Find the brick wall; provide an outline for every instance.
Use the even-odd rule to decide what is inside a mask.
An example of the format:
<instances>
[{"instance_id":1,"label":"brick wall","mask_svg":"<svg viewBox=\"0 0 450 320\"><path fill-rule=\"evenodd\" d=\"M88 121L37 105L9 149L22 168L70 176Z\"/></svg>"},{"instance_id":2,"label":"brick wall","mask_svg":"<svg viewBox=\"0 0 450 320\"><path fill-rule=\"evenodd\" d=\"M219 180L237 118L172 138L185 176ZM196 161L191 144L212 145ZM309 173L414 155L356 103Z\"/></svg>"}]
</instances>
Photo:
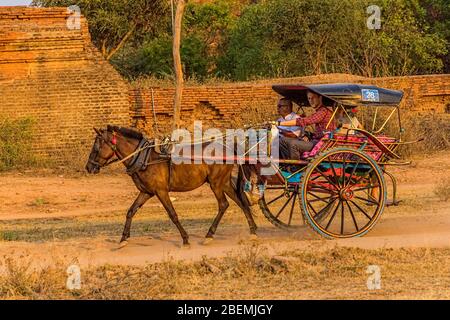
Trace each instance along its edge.
<instances>
[{"instance_id":1,"label":"brick wall","mask_svg":"<svg viewBox=\"0 0 450 320\"><path fill-rule=\"evenodd\" d=\"M277 95L271 88L271 84L296 83L331 83L348 82L368 84L373 84L392 89L399 89L405 91L405 96L401 106L402 110L406 110L423 114L428 113L444 114L450 112L450 75L436 75L407 77L367 78L343 74L324 75L245 83L228 84L215 86L185 87L183 95L182 110L181 116L184 127L191 128L194 120L203 120L208 126L213 125L220 128L234 127L263 118L270 119L275 116ZM160 131L168 132L171 124L174 88L153 87L155 88L135 88L130 91L130 102L132 106L132 124L150 134L153 134L153 103Z\"/></svg>"},{"instance_id":2,"label":"brick wall","mask_svg":"<svg viewBox=\"0 0 450 320\"><path fill-rule=\"evenodd\" d=\"M0 7L0 118L32 117L36 120L35 131L34 151L43 156L61 160L61 155L69 149L73 153L81 149L85 150L91 145L93 136L92 126L104 127L108 123L128 125L130 108L128 97L129 87L109 63L105 61L91 42L86 20L81 18L81 30L69 30L66 23L69 16L65 8L50 8Z\"/></svg>"}]
</instances>

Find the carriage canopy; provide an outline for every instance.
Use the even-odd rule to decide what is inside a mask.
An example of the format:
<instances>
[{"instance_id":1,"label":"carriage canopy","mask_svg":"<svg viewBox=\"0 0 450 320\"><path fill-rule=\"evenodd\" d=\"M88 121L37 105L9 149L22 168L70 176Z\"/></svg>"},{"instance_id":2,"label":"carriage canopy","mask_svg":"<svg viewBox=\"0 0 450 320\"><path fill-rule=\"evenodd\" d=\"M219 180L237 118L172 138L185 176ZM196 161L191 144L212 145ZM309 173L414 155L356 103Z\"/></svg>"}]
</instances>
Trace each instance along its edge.
<instances>
[{"instance_id":1,"label":"carriage canopy","mask_svg":"<svg viewBox=\"0 0 450 320\"><path fill-rule=\"evenodd\" d=\"M279 94L295 102L300 105L304 105L308 106L307 91L312 91L326 98L324 104L331 104L334 102L347 106L398 106L403 98L403 92L401 91L386 89L371 85L353 84L344 83L340 84L329 84L307 85L274 85L272 89Z\"/></svg>"}]
</instances>

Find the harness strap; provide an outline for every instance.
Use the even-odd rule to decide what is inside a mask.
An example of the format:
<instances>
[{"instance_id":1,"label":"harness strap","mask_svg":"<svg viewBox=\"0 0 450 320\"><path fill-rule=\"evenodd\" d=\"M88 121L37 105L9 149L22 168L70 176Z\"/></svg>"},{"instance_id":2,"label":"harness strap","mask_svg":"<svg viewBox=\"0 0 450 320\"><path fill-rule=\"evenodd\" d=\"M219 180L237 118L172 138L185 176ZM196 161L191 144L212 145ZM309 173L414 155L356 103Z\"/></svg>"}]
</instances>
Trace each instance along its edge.
<instances>
[{"instance_id":1,"label":"harness strap","mask_svg":"<svg viewBox=\"0 0 450 320\"><path fill-rule=\"evenodd\" d=\"M169 161L168 162L169 173L168 182L169 192L171 187L172 173L172 167L173 169L172 163L172 159L170 158L165 160Z\"/></svg>"},{"instance_id":2,"label":"harness strap","mask_svg":"<svg viewBox=\"0 0 450 320\"><path fill-rule=\"evenodd\" d=\"M109 161L103 165L102 166L99 162L89 159L88 158L88 162L98 166L102 168L103 168L112 164L119 161L119 159L117 158L114 159Z\"/></svg>"}]
</instances>

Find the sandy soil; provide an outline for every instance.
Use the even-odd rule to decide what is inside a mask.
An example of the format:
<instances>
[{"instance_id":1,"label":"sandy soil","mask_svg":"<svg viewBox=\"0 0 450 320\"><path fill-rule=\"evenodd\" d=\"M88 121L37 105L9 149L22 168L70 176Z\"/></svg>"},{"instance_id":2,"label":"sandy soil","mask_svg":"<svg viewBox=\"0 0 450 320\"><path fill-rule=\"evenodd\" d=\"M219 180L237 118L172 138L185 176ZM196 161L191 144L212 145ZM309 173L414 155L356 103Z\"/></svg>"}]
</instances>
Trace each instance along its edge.
<instances>
[{"instance_id":1,"label":"sandy soil","mask_svg":"<svg viewBox=\"0 0 450 320\"><path fill-rule=\"evenodd\" d=\"M132 236L127 247L119 249L118 244L126 211L138 193L130 179L126 174L74 175L61 175L44 172L30 172L21 174L17 173L0 174L0 231L3 235L0 245L1 256L27 255L39 264L45 264L60 259L75 261L82 265L95 266L106 264L141 265L150 262L158 262L171 257L175 259L198 260L204 256L213 257L222 257L240 248L242 244L250 242L246 221L238 208L233 203L218 230L215 241L206 246L201 243L217 209L213 195L207 185L190 193L173 194L175 206L182 222L191 236L191 249L181 248L181 239L157 199L151 199L137 215L133 224L137 231L132 226ZM437 248L450 246L450 202L441 201L434 191L436 184L446 177L450 177L450 152L435 155L432 159L416 159L411 166L392 168L392 172L398 177L400 205L386 209L381 219L372 231L363 238L339 240L323 240L308 227L302 227L293 232L282 231L269 224L255 207L256 220L259 227L259 242L275 252L286 249L301 249L312 245L325 248L340 246L368 248L379 248L420 247ZM41 234L53 234L39 239Z\"/></svg>"}]
</instances>

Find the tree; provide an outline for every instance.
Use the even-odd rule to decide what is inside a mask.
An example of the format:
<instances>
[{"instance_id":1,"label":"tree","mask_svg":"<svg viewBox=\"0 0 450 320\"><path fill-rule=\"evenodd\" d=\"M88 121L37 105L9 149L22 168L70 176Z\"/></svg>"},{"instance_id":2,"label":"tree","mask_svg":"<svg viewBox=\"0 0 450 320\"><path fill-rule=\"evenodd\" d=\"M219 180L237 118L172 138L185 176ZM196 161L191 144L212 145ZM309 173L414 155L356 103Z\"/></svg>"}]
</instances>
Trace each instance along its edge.
<instances>
[{"instance_id":1,"label":"tree","mask_svg":"<svg viewBox=\"0 0 450 320\"><path fill-rule=\"evenodd\" d=\"M184 81L182 68L180 51L181 35L182 22L184 11L186 4L186 0L177 0L176 5L176 10L173 28L173 54L175 77L175 89L174 106L174 110L173 129L176 129L180 127L180 116L182 95L183 89L183 85Z\"/></svg>"},{"instance_id":2,"label":"tree","mask_svg":"<svg viewBox=\"0 0 450 320\"><path fill-rule=\"evenodd\" d=\"M187 78L194 76L202 80L208 75L216 75L217 71L217 64L219 59L223 54L225 49L224 44L224 40L229 32L235 24L242 6L242 1L230 0L214 0L216 1L202 2L190 1L187 6L183 24L183 31L185 35L182 47L182 55L185 67Z\"/></svg>"},{"instance_id":3,"label":"tree","mask_svg":"<svg viewBox=\"0 0 450 320\"><path fill-rule=\"evenodd\" d=\"M181 53L183 72L186 80L194 78L201 81L208 77L219 76L218 69L218 62L226 49L226 36L238 18L236 14L240 11L240 2L235 2L228 0L219 0L203 3L198 3L191 0L186 5L182 24ZM148 75L159 77L173 76L173 72L167 69L163 62L173 65L173 58L171 50L171 42L172 32L162 33L156 38L148 37L133 56L132 49L128 57L133 57L131 63L127 68L124 73L131 76Z\"/></svg>"},{"instance_id":4,"label":"tree","mask_svg":"<svg viewBox=\"0 0 450 320\"><path fill-rule=\"evenodd\" d=\"M284 77L336 72L352 73L370 77L440 72L443 67L441 56L446 53L446 42L442 35L430 29L418 0L267 0L246 8L228 38L228 48L220 64L221 72L234 80L244 80L254 77ZM367 28L367 6L376 4L382 9L382 27L379 31Z\"/></svg>"},{"instance_id":5,"label":"tree","mask_svg":"<svg viewBox=\"0 0 450 320\"><path fill-rule=\"evenodd\" d=\"M245 80L254 78L299 76L313 74L342 72L372 77L379 76L407 75L450 71L450 2L445 0L224 0L187 0L181 29L180 44L181 69L186 79L195 78L201 81L209 77L221 77L233 80ZM107 59L126 77L133 78L143 75L171 78L175 76L170 9L170 0L34 0L35 4L47 6L78 4L88 20L93 41ZM381 7L382 28L378 30L367 29L367 8L371 4Z\"/></svg>"},{"instance_id":6,"label":"tree","mask_svg":"<svg viewBox=\"0 0 450 320\"><path fill-rule=\"evenodd\" d=\"M108 61L128 42L132 42L141 43L144 36L150 36L154 37L161 32L161 25L164 25L164 21L169 15L169 4L167 0L116 0L112 1L94 0L33 0L33 5L38 6L49 7L59 6L66 7L73 5L78 5L89 22L89 27L93 42L99 49Z\"/></svg>"},{"instance_id":7,"label":"tree","mask_svg":"<svg viewBox=\"0 0 450 320\"><path fill-rule=\"evenodd\" d=\"M431 29L435 32L439 34L446 39L447 43L447 54L442 56L442 58L444 61L444 73L450 73L450 2L447 0L420 0L421 4L426 11L426 19L431 25Z\"/></svg>"}]
</instances>

